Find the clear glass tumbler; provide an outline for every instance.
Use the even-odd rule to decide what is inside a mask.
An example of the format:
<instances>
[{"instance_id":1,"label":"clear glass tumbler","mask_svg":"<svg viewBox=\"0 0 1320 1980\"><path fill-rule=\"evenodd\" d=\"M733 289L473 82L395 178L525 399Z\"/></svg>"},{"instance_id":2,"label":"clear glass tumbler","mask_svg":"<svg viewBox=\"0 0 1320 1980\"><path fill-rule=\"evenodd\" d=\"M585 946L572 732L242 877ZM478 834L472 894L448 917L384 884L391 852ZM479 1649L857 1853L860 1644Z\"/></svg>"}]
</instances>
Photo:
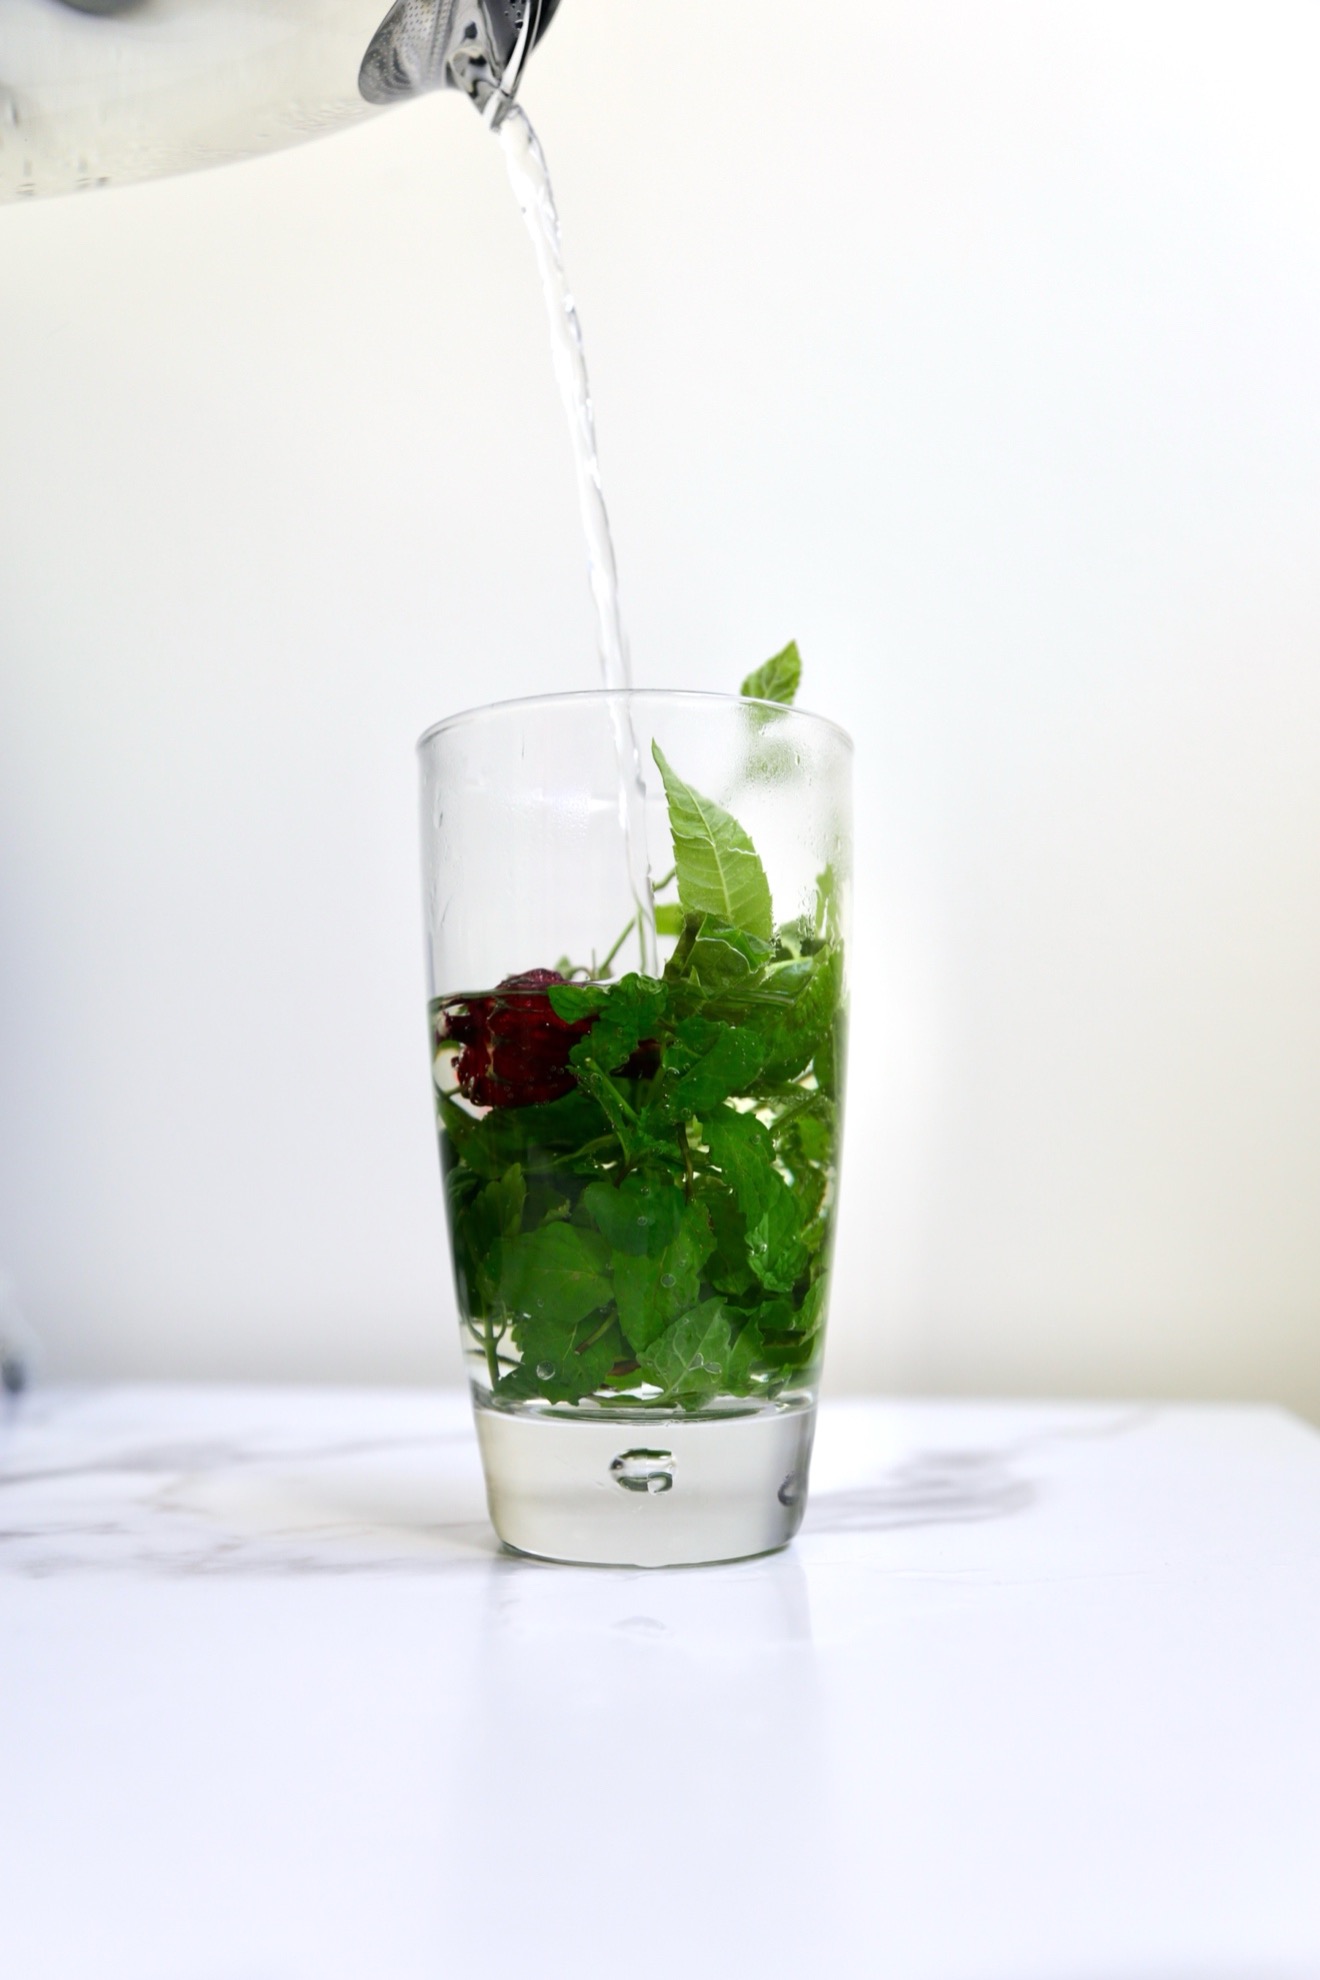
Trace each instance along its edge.
<instances>
[{"instance_id":1,"label":"clear glass tumbler","mask_svg":"<svg viewBox=\"0 0 1320 1980\"><path fill-rule=\"evenodd\" d=\"M805 1509L838 1189L851 857L849 738L831 722L771 703L701 693L597 692L532 699L456 715L421 738L423 860L433 1080L455 1279L492 1519L501 1540L521 1552L560 1560L654 1566L744 1557L788 1543Z\"/></svg>"}]
</instances>

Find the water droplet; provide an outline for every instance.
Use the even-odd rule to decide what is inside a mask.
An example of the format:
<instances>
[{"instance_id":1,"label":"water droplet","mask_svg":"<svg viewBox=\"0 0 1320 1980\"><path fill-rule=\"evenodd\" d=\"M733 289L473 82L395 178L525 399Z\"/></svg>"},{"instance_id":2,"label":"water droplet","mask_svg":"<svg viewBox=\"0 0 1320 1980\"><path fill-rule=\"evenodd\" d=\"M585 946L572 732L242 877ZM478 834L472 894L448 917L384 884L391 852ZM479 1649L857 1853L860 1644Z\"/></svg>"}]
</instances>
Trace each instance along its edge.
<instances>
[{"instance_id":1,"label":"water droplet","mask_svg":"<svg viewBox=\"0 0 1320 1980\"><path fill-rule=\"evenodd\" d=\"M620 1488L632 1493L663 1494L673 1490L675 1460L670 1452L638 1449L627 1451L615 1457L609 1467L610 1473Z\"/></svg>"},{"instance_id":2,"label":"water droplet","mask_svg":"<svg viewBox=\"0 0 1320 1980\"><path fill-rule=\"evenodd\" d=\"M786 1475L777 1495L780 1503L786 1507L792 1507L799 1503L803 1495L805 1487L805 1479L802 1473L794 1471Z\"/></svg>"},{"instance_id":3,"label":"water droplet","mask_svg":"<svg viewBox=\"0 0 1320 1980\"><path fill-rule=\"evenodd\" d=\"M557 1364L549 1361L542 1361L536 1365L536 1375L540 1381L551 1381L557 1373Z\"/></svg>"},{"instance_id":4,"label":"water droplet","mask_svg":"<svg viewBox=\"0 0 1320 1980\"><path fill-rule=\"evenodd\" d=\"M639 1227L646 1228L649 1224L649 1220L645 1214L642 1214L637 1217L636 1221Z\"/></svg>"},{"instance_id":5,"label":"water droplet","mask_svg":"<svg viewBox=\"0 0 1320 1980\"><path fill-rule=\"evenodd\" d=\"M672 1289L676 1283L676 1278L674 1274L670 1273L661 1274L660 1284L666 1289Z\"/></svg>"}]
</instances>

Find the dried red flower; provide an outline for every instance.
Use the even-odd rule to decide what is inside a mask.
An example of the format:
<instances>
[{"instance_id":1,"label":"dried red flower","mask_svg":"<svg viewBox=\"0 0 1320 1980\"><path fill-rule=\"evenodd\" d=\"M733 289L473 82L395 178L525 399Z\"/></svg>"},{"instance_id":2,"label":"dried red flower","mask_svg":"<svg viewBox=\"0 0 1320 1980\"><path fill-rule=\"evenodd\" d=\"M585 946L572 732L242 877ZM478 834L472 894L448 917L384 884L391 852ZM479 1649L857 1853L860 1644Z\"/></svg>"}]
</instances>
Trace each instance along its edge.
<instances>
[{"instance_id":1,"label":"dried red flower","mask_svg":"<svg viewBox=\"0 0 1320 1980\"><path fill-rule=\"evenodd\" d=\"M440 1039L462 1045L454 1070L460 1094L472 1104L485 1108L508 1108L544 1103L565 1096L576 1084L568 1058L575 1043L591 1028L592 1018L571 1022L558 1017L546 992L566 979L554 970L535 969L504 979L489 996L475 997L447 1012Z\"/></svg>"}]
</instances>

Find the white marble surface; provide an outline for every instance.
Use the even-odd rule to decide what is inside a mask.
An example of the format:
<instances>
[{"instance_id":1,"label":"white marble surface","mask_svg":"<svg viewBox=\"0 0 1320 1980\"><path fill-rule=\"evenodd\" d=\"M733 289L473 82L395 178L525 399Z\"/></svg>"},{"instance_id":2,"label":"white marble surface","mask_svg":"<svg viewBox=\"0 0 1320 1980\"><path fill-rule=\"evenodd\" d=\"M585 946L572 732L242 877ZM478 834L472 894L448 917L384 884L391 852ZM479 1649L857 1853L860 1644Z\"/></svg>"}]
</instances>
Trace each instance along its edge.
<instances>
[{"instance_id":1,"label":"white marble surface","mask_svg":"<svg viewBox=\"0 0 1320 1980\"><path fill-rule=\"evenodd\" d=\"M4 1980L415 1980L449 1976L664 1980L734 1974L899 1980L1314 1980L1320 1973L1320 1437L1283 1415L1254 1409L852 1404L825 1411L804 1534L786 1555L734 1566L658 1573L553 1568L501 1556L485 1523L474 1441L461 1397L338 1391L126 1389L35 1396L0 1422L0 1962Z\"/></svg>"}]
</instances>

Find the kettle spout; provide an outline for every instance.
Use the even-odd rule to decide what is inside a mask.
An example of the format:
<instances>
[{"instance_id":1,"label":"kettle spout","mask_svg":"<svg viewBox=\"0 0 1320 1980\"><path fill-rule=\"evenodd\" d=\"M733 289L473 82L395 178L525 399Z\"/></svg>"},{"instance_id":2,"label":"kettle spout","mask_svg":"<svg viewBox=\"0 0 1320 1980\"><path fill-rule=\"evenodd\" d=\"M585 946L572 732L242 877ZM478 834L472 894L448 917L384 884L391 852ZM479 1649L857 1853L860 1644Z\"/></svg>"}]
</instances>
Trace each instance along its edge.
<instances>
[{"instance_id":1,"label":"kettle spout","mask_svg":"<svg viewBox=\"0 0 1320 1980\"><path fill-rule=\"evenodd\" d=\"M397 0L369 44L359 72L359 90L365 101L382 107L416 95L442 88L459 88L484 112L501 113L513 99L525 57L548 25L560 0Z\"/></svg>"}]
</instances>

